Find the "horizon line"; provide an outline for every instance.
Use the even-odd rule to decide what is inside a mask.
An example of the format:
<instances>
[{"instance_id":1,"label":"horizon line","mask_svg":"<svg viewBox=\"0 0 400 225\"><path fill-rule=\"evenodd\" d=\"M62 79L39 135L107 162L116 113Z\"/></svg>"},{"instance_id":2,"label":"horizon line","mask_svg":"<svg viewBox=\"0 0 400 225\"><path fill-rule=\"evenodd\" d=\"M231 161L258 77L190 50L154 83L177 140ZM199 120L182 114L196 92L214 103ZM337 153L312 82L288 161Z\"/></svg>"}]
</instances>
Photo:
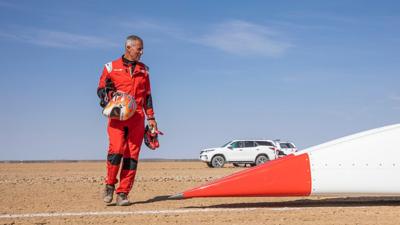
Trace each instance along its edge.
<instances>
[{"instance_id":1,"label":"horizon line","mask_svg":"<svg viewBox=\"0 0 400 225\"><path fill-rule=\"evenodd\" d=\"M0 164L13 163L70 163L89 162L102 162L106 161L106 159L102 160L96 159L92 159L94 160L0 160ZM146 158L144 159L139 159L139 161L150 162L169 162L167 161L174 162L194 161L201 161L198 159L193 159L195 158L189 159L176 159L156 158Z\"/></svg>"}]
</instances>

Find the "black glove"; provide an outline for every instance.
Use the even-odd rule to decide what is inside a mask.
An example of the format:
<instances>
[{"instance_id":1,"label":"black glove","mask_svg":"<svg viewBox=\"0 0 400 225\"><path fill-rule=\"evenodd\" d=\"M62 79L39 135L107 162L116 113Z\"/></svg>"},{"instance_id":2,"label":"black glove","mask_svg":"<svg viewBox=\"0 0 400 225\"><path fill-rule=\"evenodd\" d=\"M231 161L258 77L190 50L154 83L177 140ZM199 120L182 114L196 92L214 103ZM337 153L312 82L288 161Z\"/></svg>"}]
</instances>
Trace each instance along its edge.
<instances>
[{"instance_id":1,"label":"black glove","mask_svg":"<svg viewBox=\"0 0 400 225\"><path fill-rule=\"evenodd\" d=\"M115 86L114 85L114 84L110 78L108 78L107 80L106 78L105 84L106 82L105 87L107 95L110 93L108 92L115 92L116 90Z\"/></svg>"},{"instance_id":2,"label":"black glove","mask_svg":"<svg viewBox=\"0 0 400 225\"><path fill-rule=\"evenodd\" d=\"M107 99L108 101L107 94L105 88L100 88L97 90L97 94L100 99L100 105L103 109L108 103Z\"/></svg>"},{"instance_id":3,"label":"black glove","mask_svg":"<svg viewBox=\"0 0 400 225\"><path fill-rule=\"evenodd\" d=\"M107 95L106 90L105 92L105 88L100 88L98 89L97 90L97 94L100 99L104 99Z\"/></svg>"},{"instance_id":4,"label":"black glove","mask_svg":"<svg viewBox=\"0 0 400 225\"><path fill-rule=\"evenodd\" d=\"M108 102L103 99L101 99L99 104L100 104L101 107L104 108L107 106Z\"/></svg>"},{"instance_id":5,"label":"black glove","mask_svg":"<svg viewBox=\"0 0 400 225\"><path fill-rule=\"evenodd\" d=\"M100 99L100 106L103 108L107 105L110 97L111 97L112 93L116 91L114 84L111 79L107 78L105 83L106 83L104 88L100 88L97 90L97 94Z\"/></svg>"}]
</instances>

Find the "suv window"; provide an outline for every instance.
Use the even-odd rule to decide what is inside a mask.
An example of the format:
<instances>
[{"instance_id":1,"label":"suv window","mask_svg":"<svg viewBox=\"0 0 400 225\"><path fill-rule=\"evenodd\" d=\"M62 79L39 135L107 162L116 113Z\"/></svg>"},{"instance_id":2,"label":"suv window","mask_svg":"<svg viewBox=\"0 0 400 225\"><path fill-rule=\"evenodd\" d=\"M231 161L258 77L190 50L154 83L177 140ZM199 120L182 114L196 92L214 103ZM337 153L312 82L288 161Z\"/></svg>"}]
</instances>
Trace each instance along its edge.
<instances>
[{"instance_id":1,"label":"suv window","mask_svg":"<svg viewBox=\"0 0 400 225\"><path fill-rule=\"evenodd\" d=\"M231 144L232 148L242 148L244 146L242 142L240 141L236 141L238 142L234 142Z\"/></svg>"},{"instance_id":2,"label":"suv window","mask_svg":"<svg viewBox=\"0 0 400 225\"><path fill-rule=\"evenodd\" d=\"M294 148L294 146L290 143L280 143L281 148Z\"/></svg>"},{"instance_id":3,"label":"suv window","mask_svg":"<svg viewBox=\"0 0 400 225\"><path fill-rule=\"evenodd\" d=\"M254 141L245 141L244 143L244 147L255 147L255 145Z\"/></svg>"},{"instance_id":4,"label":"suv window","mask_svg":"<svg viewBox=\"0 0 400 225\"><path fill-rule=\"evenodd\" d=\"M283 148L290 148L290 146L288 144L284 143L280 143L280 147Z\"/></svg>"},{"instance_id":5,"label":"suv window","mask_svg":"<svg viewBox=\"0 0 400 225\"><path fill-rule=\"evenodd\" d=\"M263 146L270 146L274 147L274 146L271 142L267 141L257 141L257 144Z\"/></svg>"}]
</instances>

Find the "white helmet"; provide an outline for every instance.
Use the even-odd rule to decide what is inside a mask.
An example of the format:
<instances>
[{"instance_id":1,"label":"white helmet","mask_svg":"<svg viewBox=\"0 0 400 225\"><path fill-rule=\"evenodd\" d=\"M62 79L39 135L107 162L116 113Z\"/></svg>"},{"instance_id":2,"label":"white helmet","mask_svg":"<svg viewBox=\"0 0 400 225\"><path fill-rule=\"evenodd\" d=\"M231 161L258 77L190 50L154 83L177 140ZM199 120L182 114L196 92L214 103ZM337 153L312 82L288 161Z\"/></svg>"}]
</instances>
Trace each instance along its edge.
<instances>
[{"instance_id":1,"label":"white helmet","mask_svg":"<svg viewBox=\"0 0 400 225\"><path fill-rule=\"evenodd\" d=\"M104 116L108 117L112 119L125 120L129 119L134 113L136 109L136 102L134 98L128 94L118 91L113 94L113 95L112 99L110 101L105 107L102 112Z\"/></svg>"}]
</instances>

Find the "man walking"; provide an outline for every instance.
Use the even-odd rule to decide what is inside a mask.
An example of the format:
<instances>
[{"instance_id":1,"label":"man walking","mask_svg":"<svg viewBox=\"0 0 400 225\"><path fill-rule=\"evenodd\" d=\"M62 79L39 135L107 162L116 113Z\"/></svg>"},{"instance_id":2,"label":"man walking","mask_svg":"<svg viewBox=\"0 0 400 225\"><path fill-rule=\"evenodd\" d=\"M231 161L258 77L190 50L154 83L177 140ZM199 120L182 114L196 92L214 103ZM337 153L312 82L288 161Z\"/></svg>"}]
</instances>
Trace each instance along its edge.
<instances>
[{"instance_id":1,"label":"man walking","mask_svg":"<svg viewBox=\"0 0 400 225\"><path fill-rule=\"evenodd\" d=\"M100 105L104 108L115 92L122 92L133 97L137 106L133 115L125 120L114 119L109 118L107 130L109 138L109 146L107 158L107 173L105 182L106 184L104 191L104 202L111 203L113 199L114 190L117 194L116 205L123 206L129 205L128 195L133 185L137 167L140 150L144 135L145 116L147 117L148 125L157 131L157 124L154 117L148 67L143 63L139 61L143 51L143 41L139 36L132 35L127 37L125 44L125 52L122 57L114 61L105 64L98 86L97 93L101 100ZM116 190L114 186L118 183L117 176L122 162L122 166L119 177L119 185Z\"/></svg>"}]
</instances>

